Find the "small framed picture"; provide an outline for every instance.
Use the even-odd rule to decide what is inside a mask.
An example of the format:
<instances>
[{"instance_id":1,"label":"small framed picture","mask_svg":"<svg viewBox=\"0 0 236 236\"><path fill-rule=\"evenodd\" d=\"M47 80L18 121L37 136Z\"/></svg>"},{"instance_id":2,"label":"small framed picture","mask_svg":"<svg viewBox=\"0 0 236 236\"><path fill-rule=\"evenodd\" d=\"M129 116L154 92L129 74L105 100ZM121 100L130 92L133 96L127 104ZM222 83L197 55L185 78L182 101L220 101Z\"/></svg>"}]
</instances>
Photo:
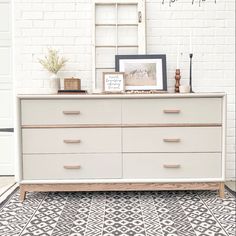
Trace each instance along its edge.
<instances>
[{"instance_id":1,"label":"small framed picture","mask_svg":"<svg viewBox=\"0 0 236 236\"><path fill-rule=\"evenodd\" d=\"M124 73L122 72L103 72L103 91L106 93L120 93L124 92L125 86L124 77Z\"/></svg>"},{"instance_id":2,"label":"small framed picture","mask_svg":"<svg viewBox=\"0 0 236 236\"><path fill-rule=\"evenodd\" d=\"M152 90L167 91L167 87L166 64L166 55L157 55L152 54L150 55L116 55L115 57L116 67L116 71L123 72L125 73L124 78L125 76L125 90Z\"/></svg>"}]
</instances>

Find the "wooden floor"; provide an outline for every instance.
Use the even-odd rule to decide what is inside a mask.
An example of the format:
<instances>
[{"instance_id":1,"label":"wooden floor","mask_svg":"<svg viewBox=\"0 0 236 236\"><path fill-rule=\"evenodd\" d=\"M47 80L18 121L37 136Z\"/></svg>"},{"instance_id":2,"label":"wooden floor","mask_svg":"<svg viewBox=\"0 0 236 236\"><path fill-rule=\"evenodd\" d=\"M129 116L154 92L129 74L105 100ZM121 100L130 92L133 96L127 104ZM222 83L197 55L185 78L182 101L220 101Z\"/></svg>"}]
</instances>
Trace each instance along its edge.
<instances>
[{"instance_id":1,"label":"wooden floor","mask_svg":"<svg viewBox=\"0 0 236 236\"><path fill-rule=\"evenodd\" d=\"M15 179L14 176L1 176L0 179L0 196L10 187L15 183Z\"/></svg>"},{"instance_id":2,"label":"wooden floor","mask_svg":"<svg viewBox=\"0 0 236 236\"><path fill-rule=\"evenodd\" d=\"M13 176L0 176L0 203L4 201L16 188L18 185L15 181L15 177Z\"/></svg>"},{"instance_id":3,"label":"wooden floor","mask_svg":"<svg viewBox=\"0 0 236 236\"><path fill-rule=\"evenodd\" d=\"M236 192L236 181L227 181L226 184L226 186L230 188L232 191Z\"/></svg>"}]
</instances>

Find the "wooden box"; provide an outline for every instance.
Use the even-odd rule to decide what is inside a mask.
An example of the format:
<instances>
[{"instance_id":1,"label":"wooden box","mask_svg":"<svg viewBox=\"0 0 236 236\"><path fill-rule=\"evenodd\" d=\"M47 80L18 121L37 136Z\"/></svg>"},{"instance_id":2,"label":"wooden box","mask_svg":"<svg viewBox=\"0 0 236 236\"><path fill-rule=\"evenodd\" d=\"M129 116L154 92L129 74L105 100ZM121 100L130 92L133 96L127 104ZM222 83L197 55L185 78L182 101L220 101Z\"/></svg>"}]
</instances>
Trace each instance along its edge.
<instances>
[{"instance_id":1,"label":"wooden box","mask_svg":"<svg viewBox=\"0 0 236 236\"><path fill-rule=\"evenodd\" d=\"M73 78L65 78L64 81L64 90L80 90L81 88L81 82L79 78L75 78L71 77Z\"/></svg>"}]
</instances>

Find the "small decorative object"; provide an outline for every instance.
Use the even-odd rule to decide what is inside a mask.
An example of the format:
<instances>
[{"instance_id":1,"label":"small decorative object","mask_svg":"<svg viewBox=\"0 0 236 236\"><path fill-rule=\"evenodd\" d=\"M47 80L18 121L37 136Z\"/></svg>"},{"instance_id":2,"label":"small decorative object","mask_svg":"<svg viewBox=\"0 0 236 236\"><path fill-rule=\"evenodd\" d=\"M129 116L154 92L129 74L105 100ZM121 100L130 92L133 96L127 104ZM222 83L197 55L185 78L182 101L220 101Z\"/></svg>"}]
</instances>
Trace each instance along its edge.
<instances>
[{"instance_id":1,"label":"small decorative object","mask_svg":"<svg viewBox=\"0 0 236 236\"><path fill-rule=\"evenodd\" d=\"M64 67L67 61L68 60L62 57L60 58L58 55L58 51L54 49L48 49L48 55L43 58L45 59L39 59L39 63L52 74L50 78L51 79L50 83L51 93L57 93L60 86L60 80L57 75L58 71L63 67Z\"/></svg>"},{"instance_id":2,"label":"small decorative object","mask_svg":"<svg viewBox=\"0 0 236 236\"><path fill-rule=\"evenodd\" d=\"M115 55L115 61L116 65L115 67L116 71L123 72L125 73L125 90L152 90L167 91L166 63L166 55L157 55L153 54L151 55Z\"/></svg>"},{"instance_id":3,"label":"small decorative object","mask_svg":"<svg viewBox=\"0 0 236 236\"><path fill-rule=\"evenodd\" d=\"M179 92L182 93L189 93L190 91L190 86L188 85L180 85L179 88Z\"/></svg>"},{"instance_id":4,"label":"small decorative object","mask_svg":"<svg viewBox=\"0 0 236 236\"><path fill-rule=\"evenodd\" d=\"M81 80L79 78L75 78L74 77L70 78L65 78L64 81L64 90L81 90Z\"/></svg>"},{"instance_id":5,"label":"small decorative object","mask_svg":"<svg viewBox=\"0 0 236 236\"><path fill-rule=\"evenodd\" d=\"M176 83L175 84L175 92L178 93L179 91L180 81L181 77L180 73L180 69L176 69L175 76Z\"/></svg>"},{"instance_id":6,"label":"small decorative object","mask_svg":"<svg viewBox=\"0 0 236 236\"><path fill-rule=\"evenodd\" d=\"M103 75L103 89L105 93L120 93L124 92L124 73L120 72L104 72Z\"/></svg>"}]
</instances>

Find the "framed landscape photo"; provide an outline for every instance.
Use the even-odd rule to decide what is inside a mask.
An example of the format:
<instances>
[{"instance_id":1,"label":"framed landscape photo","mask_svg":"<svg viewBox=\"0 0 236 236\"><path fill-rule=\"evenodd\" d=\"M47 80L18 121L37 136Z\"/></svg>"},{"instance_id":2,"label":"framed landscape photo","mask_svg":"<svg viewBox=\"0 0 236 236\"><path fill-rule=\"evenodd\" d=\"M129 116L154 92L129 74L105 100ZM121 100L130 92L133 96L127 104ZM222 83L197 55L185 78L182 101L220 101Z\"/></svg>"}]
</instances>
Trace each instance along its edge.
<instances>
[{"instance_id":1,"label":"framed landscape photo","mask_svg":"<svg viewBox=\"0 0 236 236\"><path fill-rule=\"evenodd\" d=\"M166 55L150 54L152 55L115 55L115 70L118 72L123 72L125 79L125 90L154 90L167 91L167 87L166 64Z\"/></svg>"},{"instance_id":2,"label":"framed landscape photo","mask_svg":"<svg viewBox=\"0 0 236 236\"><path fill-rule=\"evenodd\" d=\"M124 88L125 84L124 79L124 73L122 72L103 72L103 91L106 93L120 93L124 92Z\"/></svg>"}]
</instances>

